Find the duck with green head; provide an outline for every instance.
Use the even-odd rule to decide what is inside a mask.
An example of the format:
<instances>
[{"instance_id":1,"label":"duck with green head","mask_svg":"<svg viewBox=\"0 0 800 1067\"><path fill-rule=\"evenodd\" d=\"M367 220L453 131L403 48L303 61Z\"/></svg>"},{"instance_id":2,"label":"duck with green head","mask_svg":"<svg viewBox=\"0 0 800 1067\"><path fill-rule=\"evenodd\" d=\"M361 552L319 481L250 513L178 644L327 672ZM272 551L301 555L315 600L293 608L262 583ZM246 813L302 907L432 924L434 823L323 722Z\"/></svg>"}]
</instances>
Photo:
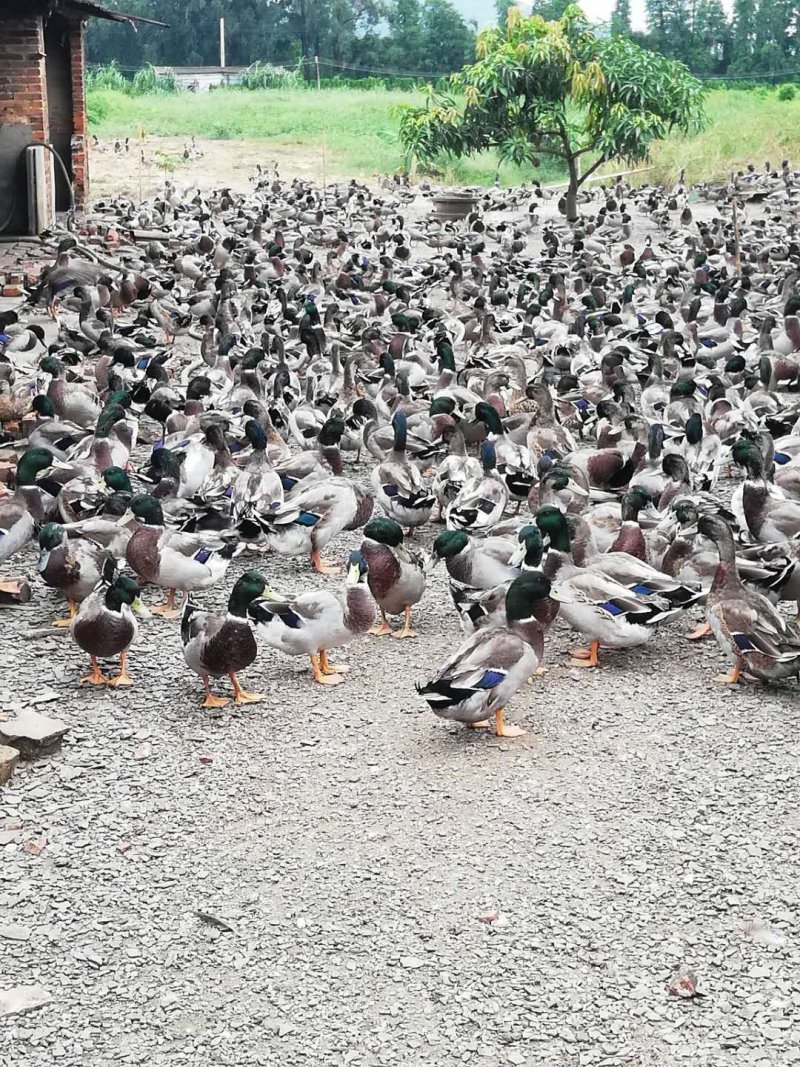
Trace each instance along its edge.
<instances>
[{"instance_id":1,"label":"duck with green head","mask_svg":"<svg viewBox=\"0 0 800 1067\"><path fill-rule=\"evenodd\" d=\"M38 541L40 552L37 568L45 584L64 593L69 602L69 614L67 618L56 620L54 626L68 626L77 612L77 606L91 594L100 579L107 555L101 547L83 538L75 537L70 539L62 525L55 523L47 523L39 530Z\"/></svg>"},{"instance_id":2,"label":"duck with green head","mask_svg":"<svg viewBox=\"0 0 800 1067\"><path fill-rule=\"evenodd\" d=\"M537 609L550 595L550 583L539 571L524 572L512 582L507 591L505 601L506 625L478 630L444 663L429 681L416 687L437 716L466 724L473 728L488 727L490 718L494 719L494 731L498 736L513 737L523 734L523 729L505 722L505 708L508 702L537 671L544 655L544 630L536 616Z\"/></svg>"},{"instance_id":3,"label":"duck with green head","mask_svg":"<svg viewBox=\"0 0 800 1067\"><path fill-rule=\"evenodd\" d=\"M522 502L526 500L533 485L536 473L533 458L527 446L514 443L505 432L500 416L495 408L487 402L482 401L475 405L475 418L486 427L487 439L494 444L497 470L504 482L512 500L517 501L517 514Z\"/></svg>"},{"instance_id":4,"label":"duck with green head","mask_svg":"<svg viewBox=\"0 0 800 1067\"><path fill-rule=\"evenodd\" d=\"M94 685L129 686L134 683L127 672L127 651L139 632L134 612L141 615L147 614L140 600L140 587L133 579L125 575L117 575L113 561L107 560L103 568L102 580L95 589L81 604L71 623L71 634L79 647L91 656L91 673L80 680ZM117 676L109 679L101 673L98 659L120 655L120 670Z\"/></svg>"},{"instance_id":5,"label":"duck with green head","mask_svg":"<svg viewBox=\"0 0 800 1067\"><path fill-rule=\"evenodd\" d=\"M768 479L764 454L755 441L742 438L731 447L734 461L746 470L745 480L733 493L731 507L737 519L755 542L781 542L793 539L800 528L800 502L790 499Z\"/></svg>"},{"instance_id":6,"label":"duck with green head","mask_svg":"<svg viewBox=\"0 0 800 1067\"><path fill-rule=\"evenodd\" d=\"M181 610L175 607L175 596L177 589L187 593L208 589L223 578L236 551L234 542L223 544L207 533L191 534L166 530L160 502L147 494L138 494L131 502L130 513L141 522L128 541L125 555L129 566L141 579L168 589L168 597L165 604L152 609L152 613L175 619L181 615Z\"/></svg>"},{"instance_id":7,"label":"duck with green head","mask_svg":"<svg viewBox=\"0 0 800 1067\"><path fill-rule=\"evenodd\" d=\"M590 648L573 651L572 666L599 667L598 654L600 645L615 649L639 646L649 640L654 631L654 624L681 610L653 588L650 581L638 589L635 581L630 587L605 573L602 568L605 558L601 557L583 567L576 566L571 555L571 532L565 516L555 507L544 507L536 513L536 522L548 547L543 572L553 583L551 597L559 603L561 616L575 629L590 639ZM630 557L637 566L640 561ZM671 579L673 585L680 585Z\"/></svg>"},{"instance_id":8,"label":"duck with green head","mask_svg":"<svg viewBox=\"0 0 800 1067\"><path fill-rule=\"evenodd\" d=\"M184 657L188 666L203 679L205 698L202 706L207 708L227 706L229 699L212 695L208 678L228 675L232 684L236 704L256 703L263 699L262 694L245 692L236 676L255 661L258 649L256 641L248 616L248 606L265 592L266 582L262 574L254 570L248 570L234 584L230 595L226 615L220 615L198 609L189 594L183 611L181 629Z\"/></svg>"},{"instance_id":9,"label":"duck with green head","mask_svg":"<svg viewBox=\"0 0 800 1067\"><path fill-rule=\"evenodd\" d=\"M473 589L489 590L518 576L518 568L510 563L518 548L516 541L510 537L493 536L484 538L472 538L462 530L444 530L436 538L433 545L433 555L436 561L444 561L450 580Z\"/></svg>"},{"instance_id":10,"label":"duck with green head","mask_svg":"<svg viewBox=\"0 0 800 1067\"><path fill-rule=\"evenodd\" d=\"M391 635L400 639L417 637L416 632L410 626L412 608L423 596L426 586L425 561L421 554L409 550L404 544L404 537L402 527L393 520L386 517L376 517L366 524L363 531L364 537L360 549L368 565L368 586L380 609L382 619L370 632L377 636ZM404 624L401 630L394 631L386 618L387 614L395 615L404 613Z\"/></svg>"},{"instance_id":11,"label":"duck with green head","mask_svg":"<svg viewBox=\"0 0 800 1067\"><path fill-rule=\"evenodd\" d=\"M37 484L37 476L52 465L54 455L45 448L33 448L26 451L20 458L14 475L15 489L13 494L0 500L0 563L10 558L27 544L32 537L36 526L46 521L54 509L55 499L48 491Z\"/></svg>"}]
</instances>

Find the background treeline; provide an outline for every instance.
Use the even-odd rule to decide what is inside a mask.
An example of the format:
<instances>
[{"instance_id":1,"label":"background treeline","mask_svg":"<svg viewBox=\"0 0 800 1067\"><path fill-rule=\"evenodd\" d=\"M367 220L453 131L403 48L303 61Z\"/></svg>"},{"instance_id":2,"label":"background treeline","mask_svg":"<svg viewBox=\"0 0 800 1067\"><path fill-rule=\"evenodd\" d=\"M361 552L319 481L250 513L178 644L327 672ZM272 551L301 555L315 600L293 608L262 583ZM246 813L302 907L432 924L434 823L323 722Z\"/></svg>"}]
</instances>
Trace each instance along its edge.
<instances>
[{"instance_id":1,"label":"background treeline","mask_svg":"<svg viewBox=\"0 0 800 1067\"><path fill-rule=\"evenodd\" d=\"M305 77L314 77L313 55L321 56L321 77L329 79L341 73L352 79L392 71L428 76L453 71L474 58L475 25L464 18L450 0L106 0L110 7L169 22L169 30L141 25L136 35L126 26L94 19L88 35L88 61L103 64L115 59L121 66L166 65L213 65L219 62L218 19L226 19L227 63L246 66L256 61L293 66L300 60ZM642 44L684 62L697 74L716 77L771 76L777 82L800 69L800 5L793 0L735 0L729 16L720 0L646 0L647 32L632 32L630 0L617 0L610 23L597 31L629 35ZM558 18L570 0L534 0L533 9L548 18ZM501 22L513 0L496 0L497 14Z\"/></svg>"},{"instance_id":2,"label":"background treeline","mask_svg":"<svg viewBox=\"0 0 800 1067\"><path fill-rule=\"evenodd\" d=\"M426 75L451 72L474 59L475 25L466 21L449 0L106 0L107 5L126 12L169 22L169 29L140 25L136 35L124 25L94 19L87 36L88 61L95 63L115 61L121 66L141 67L145 64L184 66L219 64L218 19L224 16L226 28L226 58L228 65L248 65L256 61L292 66L307 56L305 76L314 77L313 55L321 56L321 77L330 78L341 72L354 76L387 69Z\"/></svg>"}]
</instances>

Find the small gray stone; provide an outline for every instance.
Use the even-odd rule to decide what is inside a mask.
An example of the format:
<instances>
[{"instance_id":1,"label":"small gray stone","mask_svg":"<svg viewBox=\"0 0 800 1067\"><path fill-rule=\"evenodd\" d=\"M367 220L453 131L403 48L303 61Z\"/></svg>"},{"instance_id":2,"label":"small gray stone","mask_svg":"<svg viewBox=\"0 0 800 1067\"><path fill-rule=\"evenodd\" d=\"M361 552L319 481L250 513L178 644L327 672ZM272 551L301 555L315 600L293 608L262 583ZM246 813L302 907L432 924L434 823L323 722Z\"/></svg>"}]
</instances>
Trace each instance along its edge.
<instances>
[{"instance_id":1,"label":"small gray stone","mask_svg":"<svg viewBox=\"0 0 800 1067\"><path fill-rule=\"evenodd\" d=\"M12 923L8 924L0 924L0 937L8 940L23 941L27 941L31 936L31 930L24 926L17 924Z\"/></svg>"},{"instance_id":2,"label":"small gray stone","mask_svg":"<svg viewBox=\"0 0 800 1067\"><path fill-rule=\"evenodd\" d=\"M20 754L18 749L5 745L0 745L0 786L9 781L19 760Z\"/></svg>"}]
</instances>

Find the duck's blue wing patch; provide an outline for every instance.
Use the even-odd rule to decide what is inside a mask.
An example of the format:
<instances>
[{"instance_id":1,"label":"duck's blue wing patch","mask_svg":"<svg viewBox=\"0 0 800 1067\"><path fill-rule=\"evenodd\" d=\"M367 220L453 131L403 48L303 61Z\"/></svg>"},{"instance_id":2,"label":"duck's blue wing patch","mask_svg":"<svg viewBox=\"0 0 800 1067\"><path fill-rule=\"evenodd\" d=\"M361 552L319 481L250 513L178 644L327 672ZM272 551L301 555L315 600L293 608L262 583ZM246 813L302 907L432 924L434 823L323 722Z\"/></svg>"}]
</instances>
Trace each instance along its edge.
<instances>
[{"instance_id":1,"label":"duck's blue wing patch","mask_svg":"<svg viewBox=\"0 0 800 1067\"><path fill-rule=\"evenodd\" d=\"M212 554L213 550L208 548L202 548L193 556L194 560L202 564L206 563Z\"/></svg>"},{"instance_id":2,"label":"duck's blue wing patch","mask_svg":"<svg viewBox=\"0 0 800 1067\"><path fill-rule=\"evenodd\" d=\"M630 587L631 591L635 592L641 595L653 595L655 591L653 589L642 583L638 583Z\"/></svg>"},{"instance_id":3,"label":"duck's blue wing patch","mask_svg":"<svg viewBox=\"0 0 800 1067\"><path fill-rule=\"evenodd\" d=\"M613 616L616 616L624 613L624 609L612 601L607 601L599 606Z\"/></svg>"},{"instance_id":4,"label":"duck's blue wing patch","mask_svg":"<svg viewBox=\"0 0 800 1067\"><path fill-rule=\"evenodd\" d=\"M505 672L491 669L487 669L480 681L476 684L476 688L485 689L492 689L501 683L506 677Z\"/></svg>"},{"instance_id":5,"label":"duck's blue wing patch","mask_svg":"<svg viewBox=\"0 0 800 1067\"><path fill-rule=\"evenodd\" d=\"M738 632L733 632L732 635L734 642L739 650L742 652L749 652L756 651L756 648L751 639L746 634Z\"/></svg>"}]
</instances>

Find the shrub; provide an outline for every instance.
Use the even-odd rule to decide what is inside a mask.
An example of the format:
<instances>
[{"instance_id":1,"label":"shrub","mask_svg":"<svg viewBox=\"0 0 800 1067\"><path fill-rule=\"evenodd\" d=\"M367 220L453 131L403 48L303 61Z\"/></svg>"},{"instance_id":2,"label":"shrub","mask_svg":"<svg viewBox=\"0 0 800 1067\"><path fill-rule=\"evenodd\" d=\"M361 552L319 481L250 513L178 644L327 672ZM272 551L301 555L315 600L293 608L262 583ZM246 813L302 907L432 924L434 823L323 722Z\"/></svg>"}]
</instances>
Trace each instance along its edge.
<instances>
[{"instance_id":1,"label":"shrub","mask_svg":"<svg viewBox=\"0 0 800 1067\"><path fill-rule=\"evenodd\" d=\"M88 69L86 76L87 89L110 89L128 93L130 83L119 69L114 59L109 65L92 68Z\"/></svg>"},{"instance_id":2,"label":"shrub","mask_svg":"<svg viewBox=\"0 0 800 1067\"><path fill-rule=\"evenodd\" d=\"M170 71L162 75L157 74L155 68L152 64L148 64L136 73L130 86L129 90L132 95L142 95L177 92L177 85L174 74Z\"/></svg>"},{"instance_id":3,"label":"shrub","mask_svg":"<svg viewBox=\"0 0 800 1067\"><path fill-rule=\"evenodd\" d=\"M777 93L777 99L780 101L790 101L794 99L796 95L796 87L790 83L785 83L778 88Z\"/></svg>"},{"instance_id":4,"label":"shrub","mask_svg":"<svg viewBox=\"0 0 800 1067\"><path fill-rule=\"evenodd\" d=\"M290 70L257 60L242 73L241 86L247 90L274 89L290 89L303 88L305 84L299 69Z\"/></svg>"}]
</instances>

